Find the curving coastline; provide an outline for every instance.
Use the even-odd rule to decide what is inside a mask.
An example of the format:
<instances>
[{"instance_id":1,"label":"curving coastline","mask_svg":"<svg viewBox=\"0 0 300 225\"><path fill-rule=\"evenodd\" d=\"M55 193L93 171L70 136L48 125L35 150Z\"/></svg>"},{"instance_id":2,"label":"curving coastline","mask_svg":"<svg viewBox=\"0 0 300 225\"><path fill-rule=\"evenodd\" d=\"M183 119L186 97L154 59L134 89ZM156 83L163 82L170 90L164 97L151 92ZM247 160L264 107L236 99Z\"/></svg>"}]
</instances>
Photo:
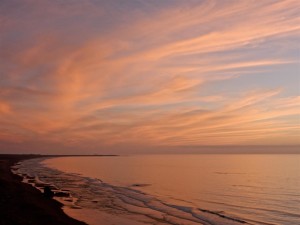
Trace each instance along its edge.
<instances>
[{"instance_id":1,"label":"curving coastline","mask_svg":"<svg viewBox=\"0 0 300 225\"><path fill-rule=\"evenodd\" d=\"M21 182L22 178L12 173L10 167L16 163L23 160L28 159L43 157L42 155L0 155L0 210L1 214L0 219L0 225L41 225L39 224L48 225L58 224L63 225L86 225L86 223L73 219L64 213L62 209L62 204L52 199L47 199L36 189L30 185Z\"/></svg>"}]
</instances>

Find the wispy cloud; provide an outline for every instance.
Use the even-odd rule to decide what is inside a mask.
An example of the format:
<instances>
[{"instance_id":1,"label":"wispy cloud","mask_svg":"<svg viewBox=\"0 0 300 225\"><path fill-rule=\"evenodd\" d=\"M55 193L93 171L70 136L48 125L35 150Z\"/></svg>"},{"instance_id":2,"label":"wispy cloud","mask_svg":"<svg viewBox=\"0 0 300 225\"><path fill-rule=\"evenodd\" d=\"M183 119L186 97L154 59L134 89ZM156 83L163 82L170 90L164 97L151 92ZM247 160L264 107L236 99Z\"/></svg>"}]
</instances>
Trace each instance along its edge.
<instances>
[{"instance_id":1,"label":"wispy cloud","mask_svg":"<svg viewBox=\"0 0 300 225\"><path fill-rule=\"evenodd\" d=\"M165 146L242 144L300 144L295 134L299 132L299 92L292 91L298 85L295 68L299 67L299 50L300 22L298 1L287 0L254 3L250 1L226 2L219 1L185 2L179 1L173 4L149 5L145 2L134 5L129 2L120 6L112 2L68 2L64 3L26 1L13 4L9 1L1 2L1 27L0 140L8 144L19 143L30 146L35 142L46 142L52 147L74 146L84 148L88 143L95 147L123 144L124 150L132 145ZM276 79L285 80L282 84L275 83Z\"/></svg>"}]
</instances>

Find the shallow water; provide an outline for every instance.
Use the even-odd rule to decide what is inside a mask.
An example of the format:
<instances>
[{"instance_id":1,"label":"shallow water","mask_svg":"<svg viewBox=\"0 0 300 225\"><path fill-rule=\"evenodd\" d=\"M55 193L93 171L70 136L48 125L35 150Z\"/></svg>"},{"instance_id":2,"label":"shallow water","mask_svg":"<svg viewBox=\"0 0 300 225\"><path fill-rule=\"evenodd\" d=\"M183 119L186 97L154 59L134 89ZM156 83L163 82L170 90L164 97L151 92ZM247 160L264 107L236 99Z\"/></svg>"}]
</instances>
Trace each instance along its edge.
<instances>
[{"instance_id":1,"label":"shallow water","mask_svg":"<svg viewBox=\"0 0 300 225\"><path fill-rule=\"evenodd\" d=\"M24 161L19 167L19 173L28 174L43 182L53 183L58 189L67 189L72 193L73 199L60 199L67 205L66 212L75 217L86 221L93 225L100 224L210 224L277 224L296 225L300 224L300 155L149 155L145 156L93 157L71 157L53 158L42 161L38 159Z\"/></svg>"}]
</instances>

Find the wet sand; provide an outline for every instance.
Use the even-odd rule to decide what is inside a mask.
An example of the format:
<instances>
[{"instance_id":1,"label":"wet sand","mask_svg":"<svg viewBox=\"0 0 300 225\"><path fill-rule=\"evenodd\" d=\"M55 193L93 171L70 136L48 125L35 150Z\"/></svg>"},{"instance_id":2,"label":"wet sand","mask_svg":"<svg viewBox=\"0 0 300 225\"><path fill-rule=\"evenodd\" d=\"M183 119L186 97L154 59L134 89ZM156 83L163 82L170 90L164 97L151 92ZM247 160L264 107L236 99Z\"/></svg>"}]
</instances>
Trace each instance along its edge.
<instances>
[{"instance_id":1,"label":"wet sand","mask_svg":"<svg viewBox=\"0 0 300 225\"><path fill-rule=\"evenodd\" d=\"M30 185L21 182L22 178L12 173L10 167L21 160L33 158L44 157L40 155L0 155L0 225L51 225L86 225L86 223L78 221L66 215L62 209L62 204L52 199L47 199L36 189Z\"/></svg>"}]
</instances>

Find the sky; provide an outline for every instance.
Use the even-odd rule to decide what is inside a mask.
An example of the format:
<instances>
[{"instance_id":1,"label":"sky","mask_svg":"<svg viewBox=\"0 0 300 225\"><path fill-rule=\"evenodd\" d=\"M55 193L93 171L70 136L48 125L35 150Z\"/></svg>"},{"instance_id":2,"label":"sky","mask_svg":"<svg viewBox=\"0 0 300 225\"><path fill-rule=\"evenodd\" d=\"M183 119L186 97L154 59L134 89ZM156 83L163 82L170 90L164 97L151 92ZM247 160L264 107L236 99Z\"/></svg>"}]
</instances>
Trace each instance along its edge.
<instances>
[{"instance_id":1,"label":"sky","mask_svg":"<svg viewBox=\"0 0 300 225\"><path fill-rule=\"evenodd\" d=\"M169 0L112 0L108 1L94 0L0 0L0 153L88 154L136 153L156 153L173 150L178 153L195 152L202 148L213 152L212 146L228 149L232 146L300 146L300 3L296 0L246 0L187 0L183 1ZM283 147L282 152L289 152L288 147Z\"/></svg>"}]
</instances>

